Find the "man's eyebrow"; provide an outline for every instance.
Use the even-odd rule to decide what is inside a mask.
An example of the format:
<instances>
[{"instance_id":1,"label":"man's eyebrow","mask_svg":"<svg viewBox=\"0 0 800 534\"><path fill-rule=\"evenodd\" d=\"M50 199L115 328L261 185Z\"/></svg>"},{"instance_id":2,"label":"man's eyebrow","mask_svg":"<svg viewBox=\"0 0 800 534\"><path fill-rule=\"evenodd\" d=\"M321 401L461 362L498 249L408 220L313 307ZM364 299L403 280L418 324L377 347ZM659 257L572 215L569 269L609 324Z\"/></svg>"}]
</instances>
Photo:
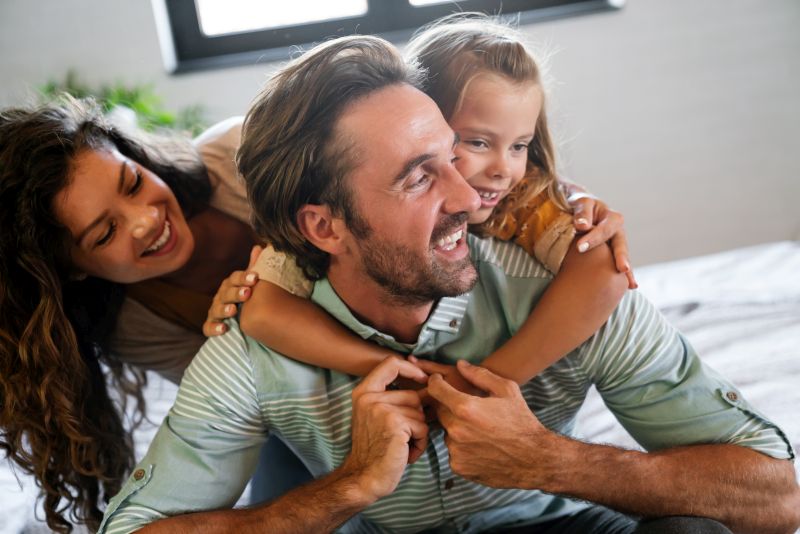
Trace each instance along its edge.
<instances>
[{"instance_id":1,"label":"man's eyebrow","mask_svg":"<svg viewBox=\"0 0 800 534\"><path fill-rule=\"evenodd\" d=\"M127 162L123 161L120 167L120 173L118 181L118 188L117 190L119 194L122 194L124 184L125 180L125 171L127 166Z\"/></svg>"},{"instance_id":2,"label":"man's eyebrow","mask_svg":"<svg viewBox=\"0 0 800 534\"><path fill-rule=\"evenodd\" d=\"M425 153L413 158L405 163L402 169L393 179L391 183L394 186L401 182L410 174L412 170L426 161L433 158L433 154Z\"/></svg>"},{"instance_id":3,"label":"man's eyebrow","mask_svg":"<svg viewBox=\"0 0 800 534\"><path fill-rule=\"evenodd\" d=\"M460 136L456 131L454 134L454 139L452 147L453 150L458 145L461 140Z\"/></svg>"}]
</instances>

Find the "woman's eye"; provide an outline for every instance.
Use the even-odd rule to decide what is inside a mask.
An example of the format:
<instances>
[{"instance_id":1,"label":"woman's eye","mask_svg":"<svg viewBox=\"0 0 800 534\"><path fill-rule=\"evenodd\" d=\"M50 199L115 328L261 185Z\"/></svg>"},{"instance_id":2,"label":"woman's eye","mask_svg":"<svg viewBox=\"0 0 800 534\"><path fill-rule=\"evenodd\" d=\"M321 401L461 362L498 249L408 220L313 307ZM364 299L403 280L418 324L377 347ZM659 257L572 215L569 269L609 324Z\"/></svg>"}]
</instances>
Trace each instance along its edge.
<instances>
[{"instance_id":1,"label":"woman's eye","mask_svg":"<svg viewBox=\"0 0 800 534\"><path fill-rule=\"evenodd\" d=\"M463 141L465 144L471 147L476 148L487 148L488 144L484 141L479 139L470 139L472 140L467 140Z\"/></svg>"},{"instance_id":2,"label":"woman's eye","mask_svg":"<svg viewBox=\"0 0 800 534\"><path fill-rule=\"evenodd\" d=\"M141 171L136 170L134 174L135 179L133 184L129 191L128 195L134 195L141 189L143 182Z\"/></svg>"},{"instance_id":3,"label":"woman's eye","mask_svg":"<svg viewBox=\"0 0 800 534\"><path fill-rule=\"evenodd\" d=\"M116 230L116 223L112 221L110 224L108 229L104 235L96 242L95 246L100 246L104 245L110 241L114 234Z\"/></svg>"},{"instance_id":4,"label":"woman's eye","mask_svg":"<svg viewBox=\"0 0 800 534\"><path fill-rule=\"evenodd\" d=\"M526 143L518 143L520 144L516 144L512 147L514 151L519 152L527 151L529 145Z\"/></svg>"}]
</instances>

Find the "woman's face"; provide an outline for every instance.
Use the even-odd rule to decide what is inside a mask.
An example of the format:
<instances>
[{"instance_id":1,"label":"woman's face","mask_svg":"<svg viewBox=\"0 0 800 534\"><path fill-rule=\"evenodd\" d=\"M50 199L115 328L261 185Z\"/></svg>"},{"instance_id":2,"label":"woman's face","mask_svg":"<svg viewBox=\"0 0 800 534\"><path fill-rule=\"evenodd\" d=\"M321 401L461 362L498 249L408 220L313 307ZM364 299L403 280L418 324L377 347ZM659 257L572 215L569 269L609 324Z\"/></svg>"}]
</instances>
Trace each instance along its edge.
<instances>
[{"instance_id":1,"label":"woman's face","mask_svg":"<svg viewBox=\"0 0 800 534\"><path fill-rule=\"evenodd\" d=\"M76 271L115 282L127 284L166 275L179 269L186 264L194 249L194 239L177 201L170 188L156 175L112 148L98 150L86 149L78 153L73 160L68 178L68 185L57 194L54 200L55 215L69 230L72 236L71 257Z\"/></svg>"}]
</instances>

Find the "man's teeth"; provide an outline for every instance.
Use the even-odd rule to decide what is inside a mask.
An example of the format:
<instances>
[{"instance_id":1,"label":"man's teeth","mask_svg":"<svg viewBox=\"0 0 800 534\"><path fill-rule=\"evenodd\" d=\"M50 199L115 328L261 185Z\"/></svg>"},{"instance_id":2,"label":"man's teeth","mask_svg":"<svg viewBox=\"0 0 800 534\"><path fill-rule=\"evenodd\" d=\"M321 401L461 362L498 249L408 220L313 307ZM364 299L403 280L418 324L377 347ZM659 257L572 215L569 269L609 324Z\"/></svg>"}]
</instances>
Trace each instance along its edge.
<instances>
[{"instance_id":1,"label":"man's teeth","mask_svg":"<svg viewBox=\"0 0 800 534\"><path fill-rule=\"evenodd\" d=\"M170 225L169 221L165 221L164 230L159 238L149 247L144 251L147 253L156 252L167 243L171 235Z\"/></svg>"},{"instance_id":2,"label":"man's teeth","mask_svg":"<svg viewBox=\"0 0 800 534\"><path fill-rule=\"evenodd\" d=\"M499 196L499 192L495 191L496 192L481 191L480 193L479 191L479 195L482 199L489 200L494 200Z\"/></svg>"},{"instance_id":3,"label":"man's teeth","mask_svg":"<svg viewBox=\"0 0 800 534\"><path fill-rule=\"evenodd\" d=\"M457 245L457 242L462 238L463 234L463 228L453 233L444 237L437 242L437 247L445 251L449 251L454 249Z\"/></svg>"}]
</instances>

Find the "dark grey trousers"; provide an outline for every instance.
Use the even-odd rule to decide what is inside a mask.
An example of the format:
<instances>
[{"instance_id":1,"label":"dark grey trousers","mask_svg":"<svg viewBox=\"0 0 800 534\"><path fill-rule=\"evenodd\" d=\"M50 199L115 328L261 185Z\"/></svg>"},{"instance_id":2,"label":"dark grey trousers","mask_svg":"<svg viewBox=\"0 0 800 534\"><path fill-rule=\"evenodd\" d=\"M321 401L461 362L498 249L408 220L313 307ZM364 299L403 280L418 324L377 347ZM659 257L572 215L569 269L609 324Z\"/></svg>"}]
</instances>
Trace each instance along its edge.
<instances>
[{"instance_id":1,"label":"dark grey trousers","mask_svg":"<svg viewBox=\"0 0 800 534\"><path fill-rule=\"evenodd\" d=\"M564 517L541 524L504 530L502 532L512 534L732 534L730 530L720 523L711 519L692 517L670 517L646 520L639 520L612 510L599 506L595 506L570 516Z\"/></svg>"}]
</instances>

